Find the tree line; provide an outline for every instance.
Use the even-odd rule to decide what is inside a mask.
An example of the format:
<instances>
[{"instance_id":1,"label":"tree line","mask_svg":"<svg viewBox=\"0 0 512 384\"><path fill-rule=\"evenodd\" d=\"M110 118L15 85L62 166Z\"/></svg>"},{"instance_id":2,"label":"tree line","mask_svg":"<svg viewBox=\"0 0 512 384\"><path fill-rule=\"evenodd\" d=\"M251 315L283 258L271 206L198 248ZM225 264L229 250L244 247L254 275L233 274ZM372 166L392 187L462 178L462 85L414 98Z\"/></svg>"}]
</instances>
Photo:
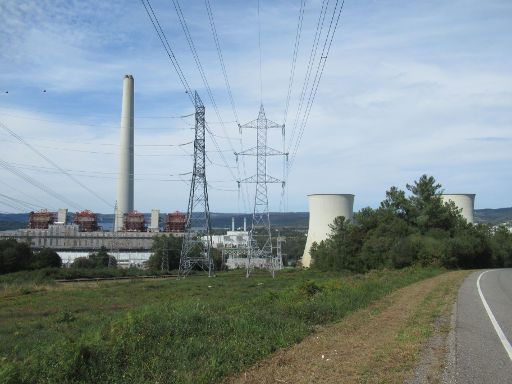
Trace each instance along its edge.
<instances>
[{"instance_id":1,"label":"tree line","mask_svg":"<svg viewBox=\"0 0 512 384\"><path fill-rule=\"evenodd\" d=\"M406 186L408 193L393 186L386 193L386 197L377 209L365 208L355 214L351 221L339 216L331 226L332 231L327 240L313 245L311 252L314 268L321 270L347 270L355 272L364 272L372 269L393 268L401 268L415 264L441 266L448 268L479 268L512 267L512 233L504 226L493 227L489 225L468 223L453 202L444 202L441 197L442 191L441 187L432 176L423 175L420 179Z\"/></svg>"},{"instance_id":2,"label":"tree line","mask_svg":"<svg viewBox=\"0 0 512 384\"><path fill-rule=\"evenodd\" d=\"M0 274L22 271L23 270L31 270L52 267L62 267L62 261L59 255L54 250L46 248L43 249L38 252L33 252L31 248L28 244L22 242L20 243L13 239L6 239L4 240L0 240Z\"/></svg>"}]
</instances>

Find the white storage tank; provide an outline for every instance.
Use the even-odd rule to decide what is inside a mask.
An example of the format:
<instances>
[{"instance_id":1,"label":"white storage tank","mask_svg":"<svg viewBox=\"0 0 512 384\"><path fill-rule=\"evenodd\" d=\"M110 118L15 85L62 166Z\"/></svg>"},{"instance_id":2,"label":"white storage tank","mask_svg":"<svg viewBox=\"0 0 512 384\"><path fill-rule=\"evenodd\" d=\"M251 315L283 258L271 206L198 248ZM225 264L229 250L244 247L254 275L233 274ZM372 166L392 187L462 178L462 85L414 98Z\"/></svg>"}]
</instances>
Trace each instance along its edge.
<instances>
[{"instance_id":1,"label":"white storage tank","mask_svg":"<svg viewBox=\"0 0 512 384\"><path fill-rule=\"evenodd\" d=\"M312 194L308 195L309 205L309 226L306 244L302 260L303 267L310 267L311 261L310 248L314 242L319 243L323 240L327 239L331 232L330 226L336 217L343 216L349 220L353 217L354 194Z\"/></svg>"},{"instance_id":2,"label":"white storage tank","mask_svg":"<svg viewBox=\"0 0 512 384\"><path fill-rule=\"evenodd\" d=\"M455 194L442 194L441 196L444 202L452 201L457 207L462 210L461 213L464 218L470 223L474 223L474 208L475 194L468 194L459 193Z\"/></svg>"}]
</instances>

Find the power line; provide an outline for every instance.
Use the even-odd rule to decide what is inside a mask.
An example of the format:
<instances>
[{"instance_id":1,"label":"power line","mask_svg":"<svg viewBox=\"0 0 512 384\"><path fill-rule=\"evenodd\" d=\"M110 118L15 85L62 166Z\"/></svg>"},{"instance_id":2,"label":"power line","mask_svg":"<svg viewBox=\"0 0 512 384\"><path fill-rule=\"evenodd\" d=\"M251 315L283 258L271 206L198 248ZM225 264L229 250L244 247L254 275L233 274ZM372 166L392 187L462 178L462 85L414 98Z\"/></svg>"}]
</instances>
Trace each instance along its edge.
<instances>
[{"instance_id":1,"label":"power line","mask_svg":"<svg viewBox=\"0 0 512 384\"><path fill-rule=\"evenodd\" d=\"M32 210L35 208L39 208L39 207L35 205L19 199L11 197L7 195L0 193L0 197L1 197L8 200L17 205L25 207L31 210Z\"/></svg>"},{"instance_id":2,"label":"power line","mask_svg":"<svg viewBox=\"0 0 512 384\"><path fill-rule=\"evenodd\" d=\"M258 0L257 3L258 28L258 38L259 58L259 71L260 91L260 104L262 104L263 103L262 98L263 100L262 87L262 59L261 38L261 31L260 10L260 0Z\"/></svg>"},{"instance_id":3,"label":"power line","mask_svg":"<svg viewBox=\"0 0 512 384\"><path fill-rule=\"evenodd\" d=\"M64 122L56 120L37 118L24 116L5 113L1 113L2 116L14 117L18 119L27 120L39 121L70 126L98 127L105 128L114 128L118 130L119 126L106 125L102 124L82 123L70 122ZM165 129L170 129L167 127L162 128L158 127L137 127L137 130L142 130ZM185 116L167 117L166 118L178 118L183 119L191 115L183 115ZM176 127L172 129L181 130L185 130L190 128L184 128ZM138 119L142 117L137 117ZM164 118L166 117L159 117Z\"/></svg>"},{"instance_id":4,"label":"power line","mask_svg":"<svg viewBox=\"0 0 512 384\"><path fill-rule=\"evenodd\" d=\"M340 1L336 0L335 5L323 46L321 55L317 67L315 75L302 122L299 133L288 170L288 175L294 163L295 157L303 135L306 126L311 112L312 106L316 96L320 82L330 51L344 5L344 0ZM338 9L338 4L340 5Z\"/></svg>"},{"instance_id":5,"label":"power line","mask_svg":"<svg viewBox=\"0 0 512 384\"><path fill-rule=\"evenodd\" d=\"M153 9L149 0L141 0L141 1L152 24L176 72L192 104L194 104L194 100L191 89L181 68L167 39L167 38Z\"/></svg>"},{"instance_id":6,"label":"power line","mask_svg":"<svg viewBox=\"0 0 512 384\"><path fill-rule=\"evenodd\" d=\"M56 192L42 183L41 183L12 166L7 162L0 158L0 166L22 179L28 183L43 191L58 200L59 200L67 205L75 208L81 210L81 208L79 204L67 198Z\"/></svg>"},{"instance_id":7,"label":"power line","mask_svg":"<svg viewBox=\"0 0 512 384\"><path fill-rule=\"evenodd\" d=\"M106 205L111 206L111 204L93 190L87 186L70 174L68 173L56 163L48 157L39 151L10 129L4 124L0 121L0 127L6 131L18 141L23 144L36 154L61 172L74 182L106 204Z\"/></svg>"},{"instance_id":8,"label":"power line","mask_svg":"<svg viewBox=\"0 0 512 384\"><path fill-rule=\"evenodd\" d=\"M311 50L304 80L300 95L298 107L295 118L294 123L290 137L290 144L288 149L288 153L291 146L294 142L295 134L297 127L299 124L299 117L301 113L304 100L309 85L309 81L315 60L320 37L323 27L326 13L328 8L329 0L323 0L321 10L317 22L315 34Z\"/></svg>"},{"instance_id":9,"label":"power line","mask_svg":"<svg viewBox=\"0 0 512 384\"><path fill-rule=\"evenodd\" d=\"M213 14L209 0L205 0L205 4L207 11L214 40L224 78L234 116L237 124L239 124L239 120L234 100L225 65L222 52L216 28Z\"/></svg>"},{"instance_id":10,"label":"power line","mask_svg":"<svg viewBox=\"0 0 512 384\"><path fill-rule=\"evenodd\" d=\"M14 191L18 194L20 194L38 203L41 208L45 207L46 205L46 203L45 203L40 200L29 195L23 191L1 180L0 179L0 183Z\"/></svg>"},{"instance_id":11,"label":"power line","mask_svg":"<svg viewBox=\"0 0 512 384\"><path fill-rule=\"evenodd\" d=\"M153 9L149 0L141 0L141 1L160 40L180 79L193 106L195 106L195 101L192 95L192 92L175 56L164 32ZM196 64L199 64L200 72L202 72L202 66L201 66L194 46L180 7L173 1L181 23L188 41L195 58L197 58ZM236 178L232 172L215 139L208 127L206 130L210 135L218 152L227 168L229 169L232 177L236 182ZM225 134L228 136L225 130L224 124L217 109L217 107L210 89L205 76L204 77L203 81L204 81L216 112L220 123L223 128Z\"/></svg>"},{"instance_id":12,"label":"power line","mask_svg":"<svg viewBox=\"0 0 512 384\"><path fill-rule=\"evenodd\" d=\"M183 31L197 67L210 100L219 121L224 132L225 136L229 137L228 136L226 128L220 115L220 113L212 91L206 76L204 69L202 65L189 29L185 19L180 5L179 0L172 0L175 9ZM228 139L229 145L234 152L234 148L232 144L230 139Z\"/></svg>"},{"instance_id":13,"label":"power line","mask_svg":"<svg viewBox=\"0 0 512 384\"><path fill-rule=\"evenodd\" d=\"M288 111L290 102L291 94L292 89L293 85L297 59L299 50L302 28L304 15L304 11L306 0L301 0L301 4L299 12L299 17L298 21L293 54L292 57L292 62L290 70L290 75L288 88L284 115L283 124L286 125Z\"/></svg>"}]
</instances>

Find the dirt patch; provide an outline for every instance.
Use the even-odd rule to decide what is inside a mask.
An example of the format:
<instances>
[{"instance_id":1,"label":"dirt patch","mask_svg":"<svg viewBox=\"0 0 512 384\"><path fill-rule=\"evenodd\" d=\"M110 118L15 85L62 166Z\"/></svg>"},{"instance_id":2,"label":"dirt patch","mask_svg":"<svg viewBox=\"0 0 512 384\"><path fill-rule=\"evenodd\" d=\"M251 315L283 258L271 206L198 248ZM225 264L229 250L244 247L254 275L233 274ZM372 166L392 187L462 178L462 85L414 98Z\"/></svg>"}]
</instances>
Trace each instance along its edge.
<instances>
[{"instance_id":1,"label":"dirt patch","mask_svg":"<svg viewBox=\"0 0 512 384\"><path fill-rule=\"evenodd\" d=\"M409 377L413 376L415 364L420 360L422 346L431 334L435 321L452 299L450 295L455 291L468 272L458 271L448 273L422 281L396 291L368 308L356 312L346 317L339 322L319 330L314 334L289 349L281 350L236 377L229 378L225 383L322 383L403 382ZM429 365L427 375L432 373Z\"/></svg>"}]
</instances>

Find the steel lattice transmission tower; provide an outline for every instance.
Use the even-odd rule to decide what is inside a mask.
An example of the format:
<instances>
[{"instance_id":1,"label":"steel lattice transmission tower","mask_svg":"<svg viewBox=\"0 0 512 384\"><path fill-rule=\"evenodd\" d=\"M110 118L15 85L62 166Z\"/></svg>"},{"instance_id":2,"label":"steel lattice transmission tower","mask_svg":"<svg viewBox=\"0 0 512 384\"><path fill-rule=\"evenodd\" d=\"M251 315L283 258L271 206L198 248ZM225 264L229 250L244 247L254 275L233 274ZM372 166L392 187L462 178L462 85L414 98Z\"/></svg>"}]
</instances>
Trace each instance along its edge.
<instances>
[{"instance_id":1,"label":"steel lattice transmission tower","mask_svg":"<svg viewBox=\"0 0 512 384\"><path fill-rule=\"evenodd\" d=\"M284 126L271 121L267 119L265 113L263 105L261 105L257 119L240 126L240 132L244 129L255 129L257 138L256 146L235 154L238 161L238 156L255 156L257 165L256 175L240 180L239 183L256 183L254 205L251 229L249 235L249 241L247 253L246 268L246 276L249 276L254 267L264 268L270 270L273 276L276 270L282 269L282 264L281 255L275 254L273 248L268 203L268 197L267 184L272 183L281 183L284 188L284 182L267 174L267 156L287 156L287 153L273 149L267 145L267 135L269 129L281 129L284 138Z\"/></svg>"},{"instance_id":2,"label":"steel lattice transmission tower","mask_svg":"<svg viewBox=\"0 0 512 384\"><path fill-rule=\"evenodd\" d=\"M180 277L185 277L197 266L208 272L209 277L213 275L213 263L211 255L211 228L206 176L205 171L205 162L206 158L205 145L206 124L205 121L205 108L197 92L196 91L194 96L195 112L195 129L194 152L194 163L188 204L187 219L180 260L179 273Z\"/></svg>"}]
</instances>

